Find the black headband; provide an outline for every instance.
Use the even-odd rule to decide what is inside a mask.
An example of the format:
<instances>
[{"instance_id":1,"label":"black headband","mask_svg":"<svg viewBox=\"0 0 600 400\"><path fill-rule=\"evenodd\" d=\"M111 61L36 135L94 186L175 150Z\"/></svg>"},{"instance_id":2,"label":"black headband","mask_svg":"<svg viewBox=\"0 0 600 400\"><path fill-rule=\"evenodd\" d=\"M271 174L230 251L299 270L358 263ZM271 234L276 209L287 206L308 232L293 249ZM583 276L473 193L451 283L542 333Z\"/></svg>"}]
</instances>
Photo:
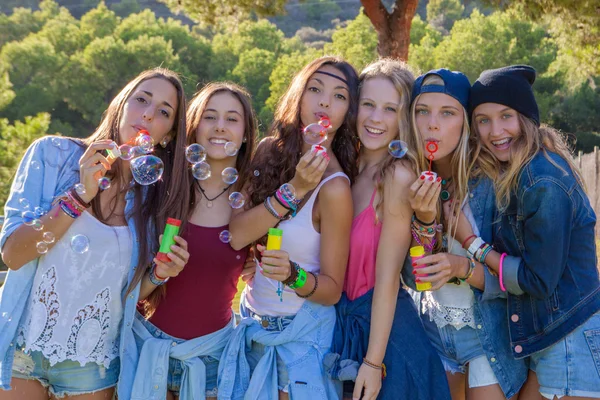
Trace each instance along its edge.
<instances>
[{"instance_id":1,"label":"black headband","mask_svg":"<svg viewBox=\"0 0 600 400\"><path fill-rule=\"evenodd\" d=\"M319 73L327 75L337 79L343 82L347 85L349 86L348 82L343 78L334 74L324 71L316 70L315 73Z\"/></svg>"}]
</instances>

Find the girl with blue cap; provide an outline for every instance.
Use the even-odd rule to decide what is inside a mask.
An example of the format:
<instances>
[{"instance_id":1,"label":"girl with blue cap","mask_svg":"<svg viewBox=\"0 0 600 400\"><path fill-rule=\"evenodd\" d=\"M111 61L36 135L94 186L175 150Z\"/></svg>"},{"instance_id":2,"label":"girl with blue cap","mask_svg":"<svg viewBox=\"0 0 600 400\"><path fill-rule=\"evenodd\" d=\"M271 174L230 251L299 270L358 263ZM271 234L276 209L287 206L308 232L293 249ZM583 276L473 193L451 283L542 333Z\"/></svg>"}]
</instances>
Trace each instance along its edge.
<instances>
[{"instance_id":1,"label":"girl with blue cap","mask_svg":"<svg viewBox=\"0 0 600 400\"><path fill-rule=\"evenodd\" d=\"M523 362L512 359L508 347L509 340L506 316L506 300L499 297L495 278L481 268L477 268L473 257L462 248L462 241L456 237L457 221L454 216L461 211L467 224L481 236L490 240L493 217L493 197L490 180L469 180L474 159L469 151L469 133L468 112L470 84L465 74L438 68L417 78L413 89L411 112L413 145L418 151L422 170L426 171L430 164L432 174L424 174L411 186L411 203L415 211L412 226L414 240L432 253L412 263L416 283L431 285L431 289L415 294L426 332L440 356L445 367L453 399L464 399L466 394L470 399L503 399L515 396L526 379L527 369ZM412 280L411 274L404 273L407 283Z\"/></svg>"}]
</instances>

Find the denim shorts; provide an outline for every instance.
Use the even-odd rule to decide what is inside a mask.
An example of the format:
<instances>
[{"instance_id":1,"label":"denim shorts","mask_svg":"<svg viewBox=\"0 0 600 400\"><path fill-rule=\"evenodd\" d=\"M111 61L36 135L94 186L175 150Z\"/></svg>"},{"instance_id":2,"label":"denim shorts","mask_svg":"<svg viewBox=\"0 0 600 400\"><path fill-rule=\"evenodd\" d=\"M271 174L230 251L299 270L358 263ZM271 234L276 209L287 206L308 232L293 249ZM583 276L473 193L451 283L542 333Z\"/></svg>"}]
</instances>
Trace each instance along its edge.
<instances>
[{"instance_id":1,"label":"denim shorts","mask_svg":"<svg viewBox=\"0 0 600 400\"><path fill-rule=\"evenodd\" d=\"M219 360L211 356L200 357L206 368L206 397L217 397L217 384ZM179 396L184 367L183 361L172 358L169 358L169 365L167 383L167 389L176 396ZM162 339L171 340L179 344L185 342L186 340L173 337L165 333L150 322L144 318L137 318L143 323L146 328L155 338ZM143 344L138 341L139 350Z\"/></svg>"},{"instance_id":2,"label":"denim shorts","mask_svg":"<svg viewBox=\"0 0 600 400\"><path fill-rule=\"evenodd\" d=\"M293 321L294 316L275 317L273 316L261 316L250 310L241 301L240 306L240 310L242 317L255 319L265 330L281 332ZM252 373L265 352L265 345L253 341L251 349L246 355L247 360L249 364L251 372ZM278 389L287 393L289 390L289 377L287 367L279 355L277 355Z\"/></svg>"},{"instance_id":3,"label":"denim shorts","mask_svg":"<svg viewBox=\"0 0 600 400\"><path fill-rule=\"evenodd\" d=\"M574 396L600 398L600 311L575 330L554 345L531 355L530 369L536 372L537 378L540 385L540 392L544 397L549 398L564 396Z\"/></svg>"},{"instance_id":4,"label":"denim shorts","mask_svg":"<svg viewBox=\"0 0 600 400\"><path fill-rule=\"evenodd\" d=\"M96 363L88 363L83 366L78 362L69 360L59 362L52 366L39 350L26 353L18 346L15 351L12 370L13 378L38 381L56 397L72 396L92 393L114 387L117 385L120 369L119 357L112 360L108 368Z\"/></svg>"},{"instance_id":5,"label":"denim shorts","mask_svg":"<svg viewBox=\"0 0 600 400\"><path fill-rule=\"evenodd\" d=\"M476 331L471 326L465 326L460 329L456 329L453 325L449 325L439 328L434 321L431 321L428 315L423 315L422 318L424 328L432 344L437 351L447 372L465 374L467 371L467 364L469 365L468 374L468 382L470 388L493 385L499 383L490 365L482 346Z\"/></svg>"}]
</instances>

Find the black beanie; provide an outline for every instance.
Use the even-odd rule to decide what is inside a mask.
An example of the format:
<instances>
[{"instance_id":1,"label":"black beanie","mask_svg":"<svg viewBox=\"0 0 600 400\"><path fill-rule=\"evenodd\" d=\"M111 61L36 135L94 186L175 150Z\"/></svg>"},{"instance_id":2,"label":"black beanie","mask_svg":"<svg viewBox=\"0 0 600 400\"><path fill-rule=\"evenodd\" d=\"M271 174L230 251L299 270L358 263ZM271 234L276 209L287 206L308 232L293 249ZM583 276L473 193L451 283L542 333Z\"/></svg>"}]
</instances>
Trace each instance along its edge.
<instances>
[{"instance_id":1,"label":"black beanie","mask_svg":"<svg viewBox=\"0 0 600 400\"><path fill-rule=\"evenodd\" d=\"M471 103L470 110L472 114L476 107L484 103L495 103L504 105L512 108L527 117L531 119L539 126L540 122L538 106L535 99L532 87L536 77L536 72L533 67L525 65L516 65L484 71L473 85L471 89L471 95L470 99Z\"/></svg>"}]
</instances>

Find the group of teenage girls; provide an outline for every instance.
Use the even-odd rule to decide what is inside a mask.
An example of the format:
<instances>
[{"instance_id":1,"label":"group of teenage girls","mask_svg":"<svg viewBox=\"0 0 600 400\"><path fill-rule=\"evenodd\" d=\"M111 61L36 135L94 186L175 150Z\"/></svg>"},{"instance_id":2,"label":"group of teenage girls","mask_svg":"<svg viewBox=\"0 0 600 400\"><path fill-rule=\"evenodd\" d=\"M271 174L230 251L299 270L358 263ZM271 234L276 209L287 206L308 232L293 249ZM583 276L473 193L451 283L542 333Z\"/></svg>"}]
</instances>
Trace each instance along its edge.
<instances>
[{"instance_id":1,"label":"group of teenage girls","mask_svg":"<svg viewBox=\"0 0 600 400\"><path fill-rule=\"evenodd\" d=\"M31 144L19 165L5 209L6 219L0 236L3 259L10 269L0 299L0 400L64 398L83 399L341 399L539 399L600 398L600 291L594 235L596 219L579 172L559 132L541 124L532 88L537 73L529 66L514 66L484 71L472 86L464 74L439 68L416 78L404 63L385 59L370 64L358 75L350 64L336 57L322 57L301 68L280 100L267 136L256 145L257 125L249 94L235 83L208 83L187 103L178 75L165 69L147 70L128 83L110 104L95 132L87 138L45 137ZM128 160L110 157L105 150L130 142L143 128L156 142L153 153L165 163L162 179L150 186L135 185ZM205 180L195 180L185 155L187 145L202 144L212 174ZM316 152L303 139L303 127L328 117L326 152ZM181 231L165 260L156 255L167 218L182 220ZM240 306L241 321L237 323L231 308L240 276L246 283ZM280 250L266 249L266 234L275 226L283 231ZM42 229L24 221L24 204L39 210ZM233 185L222 181L222 170L236 168L240 176ZM246 205L233 209L228 198L234 192L242 192ZM87 237L86 251L73 251L73 237ZM426 257L410 258L409 249L422 244ZM405 155L388 151L399 140L405 142ZM110 177L111 186L100 191L97 179ZM232 142L238 150L234 157L224 147ZM429 283L432 289L417 292L415 285ZM48 251L38 249L43 240Z\"/></svg>"}]
</instances>

